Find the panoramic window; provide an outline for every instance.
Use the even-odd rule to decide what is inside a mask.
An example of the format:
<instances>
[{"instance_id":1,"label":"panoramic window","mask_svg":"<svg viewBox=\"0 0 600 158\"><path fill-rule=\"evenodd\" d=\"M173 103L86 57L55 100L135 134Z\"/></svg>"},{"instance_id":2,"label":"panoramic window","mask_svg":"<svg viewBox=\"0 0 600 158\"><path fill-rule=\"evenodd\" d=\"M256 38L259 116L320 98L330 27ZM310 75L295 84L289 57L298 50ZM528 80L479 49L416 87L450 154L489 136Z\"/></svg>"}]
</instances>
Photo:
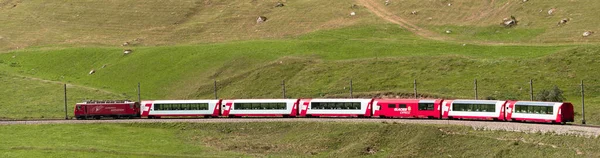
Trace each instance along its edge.
<instances>
[{"instance_id":1,"label":"panoramic window","mask_svg":"<svg viewBox=\"0 0 600 158\"><path fill-rule=\"evenodd\" d=\"M522 105L515 105L515 108L514 113L518 113L535 114L548 114L552 115L553 113L553 107L551 106L540 106Z\"/></svg>"},{"instance_id":2,"label":"panoramic window","mask_svg":"<svg viewBox=\"0 0 600 158\"><path fill-rule=\"evenodd\" d=\"M361 103L359 102L311 102L311 109L333 109L348 110L352 110L361 109Z\"/></svg>"},{"instance_id":3,"label":"panoramic window","mask_svg":"<svg viewBox=\"0 0 600 158\"><path fill-rule=\"evenodd\" d=\"M173 110L207 110L209 109L208 105L209 107L208 103L190 103L174 104L162 103L160 104L154 104L154 110L157 111L161 111L166 110L164 111Z\"/></svg>"},{"instance_id":4,"label":"panoramic window","mask_svg":"<svg viewBox=\"0 0 600 158\"><path fill-rule=\"evenodd\" d=\"M286 103L234 103L233 107L234 107L235 110L285 110L286 108Z\"/></svg>"},{"instance_id":5,"label":"panoramic window","mask_svg":"<svg viewBox=\"0 0 600 158\"><path fill-rule=\"evenodd\" d=\"M459 111L476 112L495 112L495 104L453 104L452 107L452 111Z\"/></svg>"}]
</instances>

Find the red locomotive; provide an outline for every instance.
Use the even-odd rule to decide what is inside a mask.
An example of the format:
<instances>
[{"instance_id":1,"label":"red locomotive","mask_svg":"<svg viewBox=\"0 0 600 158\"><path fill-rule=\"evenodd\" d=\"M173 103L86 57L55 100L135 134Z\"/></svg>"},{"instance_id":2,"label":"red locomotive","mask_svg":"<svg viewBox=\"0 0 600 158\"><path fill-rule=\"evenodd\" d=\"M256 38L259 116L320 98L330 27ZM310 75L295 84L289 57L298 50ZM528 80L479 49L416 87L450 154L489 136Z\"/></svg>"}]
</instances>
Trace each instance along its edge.
<instances>
[{"instance_id":1,"label":"red locomotive","mask_svg":"<svg viewBox=\"0 0 600 158\"><path fill-rule=\"evenodd\" d=\"M99 119L103 117L122 118L130 118L139 117L140 108L139 103L135 102L127 101L88 101L81 103L77 103L74 110L75 118L80 119L91 119L89 118Z\"/></svg>"}]
</instances>

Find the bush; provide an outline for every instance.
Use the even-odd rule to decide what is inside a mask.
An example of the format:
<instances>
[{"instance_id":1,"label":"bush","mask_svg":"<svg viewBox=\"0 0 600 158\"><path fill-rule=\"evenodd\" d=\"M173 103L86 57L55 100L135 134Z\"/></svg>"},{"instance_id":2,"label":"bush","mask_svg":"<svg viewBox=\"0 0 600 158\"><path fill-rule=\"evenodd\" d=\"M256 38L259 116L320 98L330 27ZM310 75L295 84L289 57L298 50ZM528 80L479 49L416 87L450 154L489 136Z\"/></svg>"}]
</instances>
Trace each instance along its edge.
<instances>
[{"instance_id":1,"label":"bush","mask_svg":"<svg viewBox=\"0 0 600 158\"><path fill-rule=\"evenodd\" d=\"M19 63L15 62L11 62L10 65L10 67L20 67Z\"/></svg>"},{"instance_id":2,"label":"bush","mask_svg":"<svg viewBox=\"0 0 600 158\"><path fill-rule=\"evenodd\" d=\"M545 89L541 91L538 94L536 98L536 100L541 101L558 102L562 102L566 100L566 99L563 95L563 91L561 90L555 85L551 90L547 90Z\"/></svg>"}]
</instances>

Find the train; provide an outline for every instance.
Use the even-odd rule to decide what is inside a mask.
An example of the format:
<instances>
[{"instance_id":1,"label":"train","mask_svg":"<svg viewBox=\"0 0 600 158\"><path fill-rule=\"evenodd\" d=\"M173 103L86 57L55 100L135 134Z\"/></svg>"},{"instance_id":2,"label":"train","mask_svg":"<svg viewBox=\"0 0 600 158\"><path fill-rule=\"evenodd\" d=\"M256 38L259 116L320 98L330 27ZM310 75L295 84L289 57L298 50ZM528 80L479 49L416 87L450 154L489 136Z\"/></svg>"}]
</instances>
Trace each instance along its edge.
<instances>
[{"instance_id":1,"label":"train","mask_svg":"<svg viewBox=\"0 0 600 158\"><path fill-rule=\"evenodd\" d=\"M548 102L505 100L455 100L433 99L384 99L380 98L332 99L312 98L314 99L226 99L204 100L144 100L139 102L129 101L87 101L75 104L74 115L76 119L126 118L133 119L133 118L150 119L191 117L196 118L217 118L226 117L230 118L249 117L314 117L318 118L331 117L364 118L394 118L447 119L480 120L564 124L574 121L574 114L573 105L568 102Z\"/></svg>"}]
</instances>

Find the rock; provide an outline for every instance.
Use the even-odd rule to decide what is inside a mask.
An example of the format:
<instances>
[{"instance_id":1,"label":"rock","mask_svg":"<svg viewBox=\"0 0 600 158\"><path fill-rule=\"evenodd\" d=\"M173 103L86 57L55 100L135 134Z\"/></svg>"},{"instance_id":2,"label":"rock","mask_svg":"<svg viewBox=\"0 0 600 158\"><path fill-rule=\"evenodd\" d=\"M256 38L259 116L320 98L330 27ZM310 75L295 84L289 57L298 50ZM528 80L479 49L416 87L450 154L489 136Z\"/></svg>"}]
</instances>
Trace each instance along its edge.
<instances>
[{"instance_id":1,"label":"rock","mask_svg":"<svg viewBox=\"0 0 600 158\"><path fill-rule=\"evenodd\" d=\"M527 2L529 0L522 0L523 2Z\"/></svg>"},{"instance_id":2,"label":"rock","mask_svg":"<svg viewBox=\"0 0 600 158\"><path fill-rule=\"evenodd\" d=\"M452 6L452 4L450 3L448 3L447 6Z\"/></svg>"},{"instance_id":3,"label":"rock","mask_svg":"<svg viewBox=\"0 0 600 158\"><path fill-rule=\"evenodd\" d=\"M277 7L281 7L285 6L283 3L279 2L274 6Z\"/></svg>"},{"instance_id":4,"label":"rock","mask_svg":"<svg viewBox=\"0 0 600 158\"><path fill-rule=\"evenodd\" d=\"M593 34L595 32L591 31L585 31L582 35L583 37L587 37Z\"/></svg>"},{"instance_id":5,"label":"rock","mask_svg":"<svg viewBox=\"0 0 600 158\"><path fill-rule=\"evenodd\" d=\"M104 68L108 65L105 64L101 67Z\"/></svg>"},{"instance_id":6,"label":"rock","mask_svg":"<svg viewBox=\"0 0 600 158\"><path fill-rule=\"evenodd\" d=\"M502 23L501 24L506 27L511 27L517 25L518 21L517 20L514 16L509 17L511 18L504 18Z\"/></svg>"},{"instance_id":7,"label":"rock","mask_svg":"<svg viewBox=\"0 0 600 158\"><path fill-rule=\"evenodd\" d=\"M388 0L386 0L385 3L386 6L390 4L390 1Z\"/></svg>"},{"instance_id":8,"label":"rock","mask_svg":"<svg viewBox=\"0 0 600 158\"><path fill-rule=\"evenodd\" d=\"M95 72L95 70L93 68L89 73L89 75L96 73Z\"/></svg>"},{"instance_id":9,"label":"rock","mask_svg":"<svg viewBox=\"0 0 600 158\"><path fill-rule=\"evenodd\" d=\"M123 46L127 46L131 43L128 42L125 42L121 45Z\"/></svg>"},{"instance_id":10,"label":"rock","mask_svg":"<svg viewBox=\"0 0 600 158\"><path fill-rule=\"evenodd\" d=\"M411 14L416 15L418 14L418 11L415 10L411 12Z\"/></svg>"},{"instance_id":11,"label":"rock","mask_svg":"<svg viewBox=\"0 0 600 158\"><path fill-rule=\"evenodd\" d=\"M267 21L267 18L263 16L259 16L256 21L258 23L262 23Z\"/></svg>"},{"instance_id":12,"label":"rock","mask_svg":"<svg viewBox=\"0 0 600 158\"><path fill-rule=\"evenodd\" d=\"M351 11L350 16L353 16L357 14L355 12L352 12Z\"/></svg>"},{"instance_id":13,"label":"rock","mask_svg":"<svg viewBox=\"0 0 600 158\"><path fill-rule=\"evenodd\" d=\"M558 25L565 24L570 20L566 18L563 19L558 22Z\"/></svg>"},{"instance_id":14,"label":"rock","mask_svg":"<svg viewBox=\"0 0 600 158\"><path fill-rule=\"evenodd\" d=\"M370 154L374 154L378 151L375 149L375 147L370 146L365 149L365 153Z\"/></svg>"},{"instance_id":15,"label":"rock","mask_svg":"<svg viewBox=\"0 0 600 158\"><path fill-rule=\"evenodd\" d=\"M447 30L446 29L445 33L449 34L453 32L451 30Z\"/></svg>"},{"instance_id":16,"label":"rock","mask_svg":"<svg viewBox=\"0 0 600 158\"><path fill-rule=\"evenodd\" d=\"M553 13L556 9L555 8L551 8L550 11L549 9L547 13L550 15L554 14Z\"/></svg>"},{"instance_id":17,"label":"rock","mask_svg":"<svg viewBox=\"0 0 600 158\"><path fill-rule=\"evenodd\" d=\"M123 53L126 54L132 53L132 50L128 49L126 49L126 51L125 49Z\"/></svg>"}]
</instances>

